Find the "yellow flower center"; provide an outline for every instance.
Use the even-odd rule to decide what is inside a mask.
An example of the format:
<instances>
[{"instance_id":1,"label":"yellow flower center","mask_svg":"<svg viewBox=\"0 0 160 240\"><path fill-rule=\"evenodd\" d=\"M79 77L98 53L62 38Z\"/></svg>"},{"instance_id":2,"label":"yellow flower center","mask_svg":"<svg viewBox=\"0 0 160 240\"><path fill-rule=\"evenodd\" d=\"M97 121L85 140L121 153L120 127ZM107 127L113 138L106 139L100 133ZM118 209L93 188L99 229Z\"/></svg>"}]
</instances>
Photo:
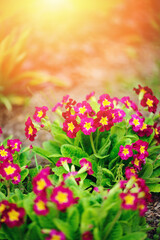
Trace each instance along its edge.
<instances>
[{"instance_id":1,"label":"yellow flower center","mask_svg":"<svg viewBox=\"0 0 160 240\"><path fill-rule=\"evenodd\" d=\"M5 168L4 169L7 175L10 175L14 173L16 169L13 167L9 166Z\"/></svg>"},{"instance_id":2,"label":"yellow flower center","mask_svg":"<svg viewBox=\"0 0 160 240\"><path fill-rule=\"evenodd\" d=\"M42 200L39 200L36 204L39 211L44 210L46 209L45 204Z\"/></svg>"},{"instance_id":3,"label":"yellow flower center","mask_svg":"<svg viewBox=\"0 0 160 240\"><path fill-rule=\"evenodd\" d=\"M135 173L135 170L134 169L130 169L131 173Z\"/></svg>"},{"instance_id":4,"label":"yellow flower center","mask_svg":"<svg viewBox=\"0 0 160 240\"><path fill-rule=\"evenodd\" d=\"M52 236L51 240L61 240L61 237L57 235L53 235L55 236Z\"/></svg>"},{"instance_id":5,"label":"yellow flower center","mask_svg":"<svg viewBox=\"0 0 160 240\"><path fill-rule=\"evenodd\" d=\"M131 105L131 104L127 99L125 102L128 107L132 106Z\"/></svg>"},{"instance_id":6,"label":"yellow flower center","mask_svg":"<svg viewBox=\"0 0 160 240\"><path fill-rule=\"evenodd\" d=\"M79 113L83 114L87 111L86 110L85 106L79 108Z\"/></svg>"},{"instance_id":7,"label":"yellow flower center","mask_svg":"<svg viewBox=\"0 0 160 240\"><path fill-rule=\"evenodd\" d=\"M140 210L142 210L146 207L142 204L140 204L139 207Z\"/></svg>"},{"instance_id":8,"label":"yellow flower center","mask_svg":"<svg viewBox=\"0 0 160 240\"><path fill-rule=\"evenodd\" d=\"M46 187L46 183L44 179L39 179L41 180L37 181L37 190L39 190L39 191L44 189Z\"/></svg>"},{"instance_id":9,"label":"yellow flower center","mask_svg":"<svg viewBox=\"0 0 160 240\"><path fill-rule=\"evenodd\" d=\"M19 214L20 216L19 212L18 212L13 209L9 212L8 211L9 220L12 221L18 221L19 219Z\"/></svg>"},{"instance_id":10,"label":"yellow flower center","mask_svg":"<svg viewBox=\"0 0 160 240\"><path fill-rule=\"evenodd\" d=\"M106 117L102 117L100 121L101 124L104 125L108 125L108 118Z\"/></svg>"},{"instance_id":11,"label":"yellow flower center","mask_svg":"<svg viewBox=\"0 0 160 240\"><path fill-rule=\"evenodd\" d=\"M106 99L103 101L103 104L104 108L106 106L108 106L112 103Z\"/></svg>"},{"instance_id":12,"label":"yellow flower center","mask_svg":"<svg viewBox=\"0 0 160 240\"><path fill-rule=\"evenodd\" d=\"M126 156L128 153L129 155L129 150L126 148L124 148L122 153Z\"/></svg>"},{"instance_id":13,"label":"yellow flower center","mask_svg":"<svg viewBox=\"0 0 160 240\"><path fill-rule=\"evenodd\" d=\"M115 115L116 114L112 113L112 118L115 119Z\"/></svg>"},{"instance_id":14,"label":"yellow flower center","mask_svg":"<svg viewBox=\"0 0 160 240\"><path fill-rule=\"evenodd\" d=\"M15 143L14 147L12 147L12 150L17 148L18 144L19 143Z\"/></svg>"},{"instance_id":15,"label":"yellow flower center","mask_svg":"<svg viewBox=\"0 0 160 240\"><path fill-rule=\"evenodd\" d=\"M33 133L33 129L30 125L28 129L28 134L32 135Z\"/></svg>"},{"instance_id":16,"label":"yellow flower center","mask_svg":"<svg viewBox=\"0 0 160 240\"><path fill-rule=\"evenodd\" d=\"M147 124L143 123L142 127L139 129L142 131L145 129L147 129Z\"/></svg>"},{"instance_id":17,"label":"yellow flower center","mask_svg":"<svg viewBox=\"0 0 160 240\"><path fill-rule=\"evenodd\" d=\"M68 131L74 132L73 131L75 127L72 122L70 123L68 123Z\"/></svg>"},{"instance_id":18,"label":"yellow flower center","mask_svg":"<svg viewBox=\"0 0 160 240\"><path fill-rule=\"evenodd\" d=\"M124 197L124 198L126 205L133 205L134 203L135 197L129 194L128 195Z\"/></svg>"},{"instance_id":19,"label":"yellow flower center","mask_svg":"<svg viewBox=\"0 0 160 240\"><path fill-rule=\"evenodd\" d=\"M55 198L60 204L65 203L69 202L68 201L68 195L69 194L65 193L62 192L60 190Z\"/></svg>"},{"instance_id":20,"label":"yellow flower center","mask_svg":"<svg viewBox=\"0 0 160 240\"><path fill-rule=\"evenodd\" d=\"M134 117L133 123L136 127L137 126L140 124L138 119L135 119Z\"/></svg>"},{"instance_id":21,"label":"yellow flower center","mask_svg":"<svg viewBox=\"0 0 160 240\"><path fill-rule=\"evenodd\" d=\"M90 128L92 128L91 123L90 122L86 122L84 126L88 131Z\"/></svg>"},{"instance_id":22,"label":"yellow flower center","mask_svg":"<svg viewBox=\"0 0 160 240\"><path fill-rule=\"evenodd\" d=\"M2 213L4 211L6 206L3 204L1 204L0 207L0 213Z\"/></svg>"},{"instance_id":23,"label":"yellow flower center","mask_svg":"<svg viewBox=\"0 0 160 240\"><path fill-rule=\"evenodd\" d=\"M43 111L41 110L39 111L38 112L37 117L40 118L43 116Z\"/></svg>"},{"instance_id":24,"label":"yellow flower center","mask_svg":"<svg viewBox=\"0 0 160 240\"><path fill-rule=\"evenodd\" d=\"M3 157L7 156L8 154L7 150L6 152L5 149L1 150L0 151L0 155Z\"/></svg>"},{"instance_id":25,"label":"yellow flower center","mask_svg":"<svg viewBox=\"0 0 160 240\"><path fill-rule=\"evenodd\" d=\"M153 100L152 100L148 98L146 102L146 103L149 107L153 107Z\"/></svg>"},{"instance_id":26,"label":"yellow flower center","mask_svg":"<svg viewBox=\"0 0 160 240\"><path fill-rule=\"evenodd\" d=\"M145 146L140 146L140 153L143 154L145 153Z\"/></svg>"},{"instance_id":27,"label":"yellow flower center","mask_svg":"<svg viewBox=\"0 0 160 240\"><path fill-rule=\"evenodd\" d=\"M139 166L139 159L137 157L134 161L134 164L137 166Z\"/></svg>"},{"instance_id":28,"label":"yellow flower center","mask_svg":"<svg viewBox=\"0 0 160 240\"><path fill-rule=\"evenodd\" d=\"M155 134L158 135L159 133L157 128L155 128Z\"/></svg>"}]
</instances>

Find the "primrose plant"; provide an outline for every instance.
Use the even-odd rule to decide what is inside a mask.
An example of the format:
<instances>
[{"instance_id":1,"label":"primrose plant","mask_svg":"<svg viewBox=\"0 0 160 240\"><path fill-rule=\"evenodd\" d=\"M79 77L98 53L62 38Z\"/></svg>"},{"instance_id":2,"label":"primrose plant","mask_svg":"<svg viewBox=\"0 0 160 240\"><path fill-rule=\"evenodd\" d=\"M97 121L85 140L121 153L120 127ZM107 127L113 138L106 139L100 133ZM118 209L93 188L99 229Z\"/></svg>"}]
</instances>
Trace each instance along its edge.
<instances>
[{"instance_id":1,"label":"primrose plant","mask_svg":"<svg viewBox=\"0 0 160 240\"><path fill-rule=\"evenodd\" d=\"M51 162L51 166L56 175L61 178L64 173L73 174L83 182L84 188L92 186L93 187L102 186L110 188L117 182L127 177L127 172L130 171L135 175L145 179L151 191L156 192L160 190L159 180L160 172L160 145L160 127L158 124L160 113L156 113L159 100L153 94L152 90L147 87L143 87L139 85L138 89L134 89L139 98L139 104L137 105L128 97L124 97L120 99L116 98L112 98L107 94L101 95L97 102L94 92L86 96L86 100L78 103L67 95L58 103L52 108L52 112L56 114L58 119L51 123L47 115L48 108L45 106L41 107L37 107L33 117L34 121L29 117L26 122L25 133L27 138L33 142L39 130L46 130L52 133L53 139L43 143L43 148L33 146L33 151ZM72 158L72 164L66 160L59 162L61 158ZM55 165L60 167L56 169ZM67 164L72 165L70 168Z\"/></svg>"}]
</instances>

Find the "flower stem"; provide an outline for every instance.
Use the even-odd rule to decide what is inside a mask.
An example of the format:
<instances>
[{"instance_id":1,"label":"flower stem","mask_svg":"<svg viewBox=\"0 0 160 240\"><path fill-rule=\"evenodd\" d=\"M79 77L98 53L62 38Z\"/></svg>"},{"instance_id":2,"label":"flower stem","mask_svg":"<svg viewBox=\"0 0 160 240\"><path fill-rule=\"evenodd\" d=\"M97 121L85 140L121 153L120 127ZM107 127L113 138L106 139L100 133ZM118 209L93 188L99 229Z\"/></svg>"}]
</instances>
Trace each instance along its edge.
<instances>
[{"instance_id":1,"label":"flower stem","mask_svg":"<svg viewBox=\"0 0 160 240\"><path fill-rule=\"evenodd\" d=\"M92 133L90 135L90 140L92 149L94 154L96 154L96 150L94 145Z\"/></svg>"},{"instance_id":2,"label":"flower stem","mask_svg":"<svg viewBox=\"0 0 160 240\"><path fill-rule=\"evenodd\" d=\"M36 154L34 155L36 167L37 171L38 174L39 171L39 167L38 162L36 156Z\"/></svg>"}]
</instances>

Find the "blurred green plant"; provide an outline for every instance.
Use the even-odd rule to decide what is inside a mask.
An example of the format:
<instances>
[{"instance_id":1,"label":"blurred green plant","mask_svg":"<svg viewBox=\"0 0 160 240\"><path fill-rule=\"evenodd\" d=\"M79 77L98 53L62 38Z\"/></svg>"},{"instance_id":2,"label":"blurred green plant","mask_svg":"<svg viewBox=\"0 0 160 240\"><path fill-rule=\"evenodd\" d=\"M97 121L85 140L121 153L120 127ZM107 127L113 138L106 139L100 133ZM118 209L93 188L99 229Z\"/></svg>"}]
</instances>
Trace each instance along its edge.
<instances>
[{"instance_id":1,"label":"blurred green plant","mask_svg":"<svg viewBox=\"0 0 160 240\"><path fill-rule=\"evenodd\" d=\"M25 44L29 35L29 30L26 30L21 33L19 37L16 37L16 31L14 30L10 33L9 33L0 40L0 104L4 104L7 109L11 110L13 104L17 105L21 105L25 104L27 98L25 97L30 94L27 88L32 87L33 89L41 87L46 83L51 83L58 86L65 86L61 81L54 77L49 74L39 71L23 70L24 64L27 54L25 50Z\"/></svg>"}]
</instances>

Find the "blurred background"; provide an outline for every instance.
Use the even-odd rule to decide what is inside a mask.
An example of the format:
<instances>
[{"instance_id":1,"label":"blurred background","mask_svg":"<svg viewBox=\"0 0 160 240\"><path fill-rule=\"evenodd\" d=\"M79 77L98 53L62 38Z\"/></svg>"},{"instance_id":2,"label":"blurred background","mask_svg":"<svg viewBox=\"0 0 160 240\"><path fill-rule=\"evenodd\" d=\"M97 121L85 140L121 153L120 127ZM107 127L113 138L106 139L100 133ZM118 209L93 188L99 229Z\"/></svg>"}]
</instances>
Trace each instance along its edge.
<instances>
[{"instance_id":1,"label":"blurred background","mask_svg":"<svg viewBox=\"0 0 160 240\"><path fill-rule=\"evenodd\" d=\"M139 84L152 88L156 96L160 97L160 0L45 0L8 0L0 2L0 104L1 108L0 125L6 125L6 117L12 121L24 121L24 108L27 113L33 112L34 106L48 105L50 108L66 94L70 94L74 98L78 100L83 100L88 92L95 91L97 95L107 93L119 97L130 95L134 101L135 94L131 90ZM7 125L8 130L11 125Z\"/></svg>"}]
</instances>

